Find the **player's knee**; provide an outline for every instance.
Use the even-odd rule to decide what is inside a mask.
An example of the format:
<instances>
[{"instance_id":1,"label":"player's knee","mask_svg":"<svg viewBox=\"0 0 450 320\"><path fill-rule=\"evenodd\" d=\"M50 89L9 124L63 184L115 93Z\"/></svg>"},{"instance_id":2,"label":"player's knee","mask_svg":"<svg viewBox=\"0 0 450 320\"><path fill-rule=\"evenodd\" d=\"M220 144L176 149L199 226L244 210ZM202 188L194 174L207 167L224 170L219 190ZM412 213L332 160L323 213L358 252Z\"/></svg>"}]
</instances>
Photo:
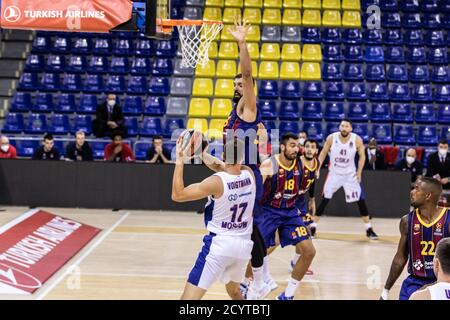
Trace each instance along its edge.
<instances>
[{"instance_id":1,"label":"player's knee","mask_svg":"<svg viewBox=\"0 0 450 320\"><path fill-rule=\"evenodd\" d=\"M305 259L311 260L315 257L316 253L316 250L312 243L312 242L308 243L302 244L304 245L298 244L297 246L297 250L296 250L298 254L301 254L301 257Z\"/></svg>"},{"instance_id":2,"label":"player's knee","mask_svg":"<svg viewBox=\"0 0 450 320\"><path fill-rule=\"evenodd\" d=\"M236 300L242 300L243 298L241 293L240 290L239 286L233 285L227 285L227 291L231 299Z\"/></svg>"}]
</instances>

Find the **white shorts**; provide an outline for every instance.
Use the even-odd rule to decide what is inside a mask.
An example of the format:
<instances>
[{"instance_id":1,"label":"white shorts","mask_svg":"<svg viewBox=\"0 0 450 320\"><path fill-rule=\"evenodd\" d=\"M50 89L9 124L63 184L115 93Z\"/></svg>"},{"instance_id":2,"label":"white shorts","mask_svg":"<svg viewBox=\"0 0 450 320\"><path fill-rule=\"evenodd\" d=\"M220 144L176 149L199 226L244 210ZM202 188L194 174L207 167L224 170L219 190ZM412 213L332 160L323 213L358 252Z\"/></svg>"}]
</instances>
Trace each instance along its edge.
<instances>
[{"instance_id":1,"label":"white shorts","mask_svg":"<svg viewBox=\"0 0 450 320\"><path fill-rule=\"evenodd\" d=\"M331 199L334 193L342 187L344 188L346 202L349 203L360 201L362 193L362 189L361 185L357 180L356 173L347 175L340 175L330 172L329 172L324 185L323 192L323 196L327 199Z\"/></svg>"},{"instance_id":2,"label":"white shorts","mask_svg":"<svg viewBox=\"0 0 450 320\"><path fill-rule=\"evenodd\" d=\"M244 278L247 265L251 257L251 252L253 247L253 243L250 239L230 236L210 235L206 235L203 240L204 245L188 277L188 282L207 291L217 280L225 284L232 282L240 283Z\"/></svg>"}]
</instances>

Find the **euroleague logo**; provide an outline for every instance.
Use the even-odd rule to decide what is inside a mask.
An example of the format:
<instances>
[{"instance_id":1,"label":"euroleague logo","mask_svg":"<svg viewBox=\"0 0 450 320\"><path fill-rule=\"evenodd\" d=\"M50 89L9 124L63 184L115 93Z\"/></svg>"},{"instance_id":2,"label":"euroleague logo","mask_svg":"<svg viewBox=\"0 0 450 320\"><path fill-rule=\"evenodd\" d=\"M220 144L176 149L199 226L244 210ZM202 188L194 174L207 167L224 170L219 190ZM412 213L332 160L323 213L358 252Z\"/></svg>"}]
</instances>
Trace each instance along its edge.
<instances>
[{"instance_id":1,"label":"euroleague logo","mask_svg":"<svg viewBox=\"0 0 450 320\"><path fill-rule=\"evenodd\" d=\"M0 282L18 288L39 288L43 285L38 279L31 275L18 269L14 268L0 262Z\"/></svg>"},{"instance_id":2,"label":"euroleague logo","mask_svg":"<svg viewBox=\"0 0 450 320\"><path fill-rule=\"evenodd\" d=\"M17 6L11 5L7 7L6 7L3 12L3 18L7 21L11 23L17 22L21 17L21 11Z\"/></svg>"}]
</instances>

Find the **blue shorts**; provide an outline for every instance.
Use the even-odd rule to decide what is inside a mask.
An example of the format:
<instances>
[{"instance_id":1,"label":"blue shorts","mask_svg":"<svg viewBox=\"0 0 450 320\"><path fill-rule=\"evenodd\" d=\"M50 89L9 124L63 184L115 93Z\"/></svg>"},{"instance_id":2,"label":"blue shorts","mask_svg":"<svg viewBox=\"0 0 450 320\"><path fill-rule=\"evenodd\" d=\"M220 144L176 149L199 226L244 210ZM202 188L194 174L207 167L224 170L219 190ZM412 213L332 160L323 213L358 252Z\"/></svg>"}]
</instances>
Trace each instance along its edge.
<instances>
[{"instance_id":1,"label":"blue shorts","mask_svg":"<svg viewBox=\"0 0 450 320\"><path fill-rule=\"evenodd\" d=\"M302 241L310 239L310 235L308 230L302 219L298 214L298 210L296 207L289 209L280 209L267 206L263 206L262 211L262 215L256 219L258 226L267 248L271 247L276 245L275 240L276 231L278 230L281 246L284 247L288 245L295 245Z\"/></svg>"},{"instance_id":2,"label":"blue shorts","mask_svg":"<svg viewBox=\"0 0 450 320\"><path fill-rule=\"evenodd\" d=\"M263 197L264 191L264 186L262 176L258 166L256 165L248 165L249 168L251 168L255 177L256 188L255 205L254 203L253 216L256 217L262 214L262 207L261 202Z\"/></svg>"},{"instance_id":3,"label":"blue shorts","mask_svg":"<svg viewBox=\"0 0 450 320\"><path fill-rule=\"evenodd\" d=\"M408 300L413 293L420 289L424 286L435 282L437 280L435 279L423 279L410 275L403 281L399 297L399 300Z\"/></svg>"},{"instance_id":4,"label":"blue shorts","mask_svg":"<svg viewBox=\"0 0 450 320\"><path fill-rule=\"evenodd\" d=\"M311 215L309 212L306 199L304 198L297 201L296 206L297 207L299 216L301 217L305 225L308 226L314 222Z\"/></svg>"}]
</instances>

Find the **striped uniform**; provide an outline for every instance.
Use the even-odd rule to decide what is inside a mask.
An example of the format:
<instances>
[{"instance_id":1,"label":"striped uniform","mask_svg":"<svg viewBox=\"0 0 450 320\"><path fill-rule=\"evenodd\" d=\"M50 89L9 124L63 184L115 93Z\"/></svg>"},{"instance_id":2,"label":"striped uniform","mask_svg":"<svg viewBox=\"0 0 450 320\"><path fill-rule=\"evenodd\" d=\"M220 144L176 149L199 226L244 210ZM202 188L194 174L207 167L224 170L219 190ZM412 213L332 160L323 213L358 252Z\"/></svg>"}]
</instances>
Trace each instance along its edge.
<instances>
[{"instance_id":1,"label":"striped uniform","mask_svg":"<svg viewBox=\"0 0 450 320\"><path fill-rule=\"evenodd\" d=\"M317 158L313 158L314 164L312 168L307 167L302 161L303 177L300 188L299 195L296 205L299 211L299 213L306 225L310 225L313 221L308 209L308 203L306 193L309 193L310 198L314 197L314 191L316 176L319 166L319 161ZM301 161L301 158L298 159Z\"/></svg>"}]
</instances>

